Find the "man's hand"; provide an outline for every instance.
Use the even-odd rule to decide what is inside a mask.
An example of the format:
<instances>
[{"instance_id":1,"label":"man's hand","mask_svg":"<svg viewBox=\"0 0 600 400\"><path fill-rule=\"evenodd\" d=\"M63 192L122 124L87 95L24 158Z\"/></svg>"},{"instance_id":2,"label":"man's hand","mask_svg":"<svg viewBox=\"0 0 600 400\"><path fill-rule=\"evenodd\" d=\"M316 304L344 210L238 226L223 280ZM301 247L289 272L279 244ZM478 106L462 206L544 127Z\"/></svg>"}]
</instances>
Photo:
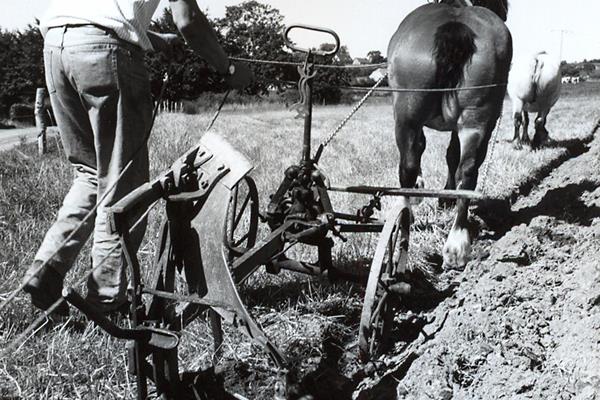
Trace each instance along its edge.
<instances>
[{"instance_id":1,"label":"man's hand","mask_svg":"<svg viewBox=\"0 0 600 400\"><path fill-rule=\"evenodd\" d=\"M245 63L232 63L234 70L233 74L227 76L226 81L229 86L234 89L242 89L246 87L251 84L254 80L254 75Z\"/></svg>"},{"instance_id":2,"label":"man's hand","mask_svg":"<svg viewBox=\"0 0 600 400\"><path fill-rule=\"evenodd\" d=\"M184 53L184 49L185 45L183 41L178 35L171 33L160 33L149 31L148 35L155 50L163 53L168 59L173 60L178 60L182 58Z\"/></svg>"}]
</instances>

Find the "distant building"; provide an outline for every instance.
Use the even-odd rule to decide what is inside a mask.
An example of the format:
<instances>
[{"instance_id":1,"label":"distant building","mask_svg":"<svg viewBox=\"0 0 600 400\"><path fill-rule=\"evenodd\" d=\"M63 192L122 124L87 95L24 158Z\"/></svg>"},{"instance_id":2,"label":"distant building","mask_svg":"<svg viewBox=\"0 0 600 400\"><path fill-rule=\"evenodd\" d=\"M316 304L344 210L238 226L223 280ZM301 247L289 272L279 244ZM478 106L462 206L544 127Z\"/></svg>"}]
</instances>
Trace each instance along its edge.
<instances>
[{"instance_id":1,"label":"distant building","mask_svg":"<svg viewBox=\"0 0 600 400\"><path fill-rule=\"evenodd\" d=\"M369 64L369 60L366 58L360 58L358 57L354 59L352 64L355 65L362 65Z\"/></svg>"},{"instance_id":2,"label":"distant building","mask_svg":"<svg viewBox=\"0 0 600 400\"><path fill-rule=\"evenodd\" d=\"M561 79L561 83L567 83L576 84L580 83L581 79L579 76L563 76Z\"/></svg>"}]
</instances>

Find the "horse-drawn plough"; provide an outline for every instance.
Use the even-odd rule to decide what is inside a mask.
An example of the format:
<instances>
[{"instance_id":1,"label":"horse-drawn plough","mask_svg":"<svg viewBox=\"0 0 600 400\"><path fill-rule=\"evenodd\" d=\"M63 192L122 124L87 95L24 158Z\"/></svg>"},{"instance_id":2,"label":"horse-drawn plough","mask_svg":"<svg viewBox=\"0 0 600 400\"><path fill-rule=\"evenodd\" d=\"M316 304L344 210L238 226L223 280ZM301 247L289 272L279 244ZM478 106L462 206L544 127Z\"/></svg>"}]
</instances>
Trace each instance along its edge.
<instances>
[{"instance_id":1,"label":"horse-drawn plough","mask_svg":"<svg viewBox=\"0 0 600 400\"><path fill-rule=\"evenodd\" d=\"M271 274L286 270L341 279L332 262L334 239L345 240L345 233L379 232L379 238L371 264L363 304L358 335L359 358L365 362L378 357L386 346L401 299L411 291L411 286L404 278L408 268L408 252L411 218L408 197L481 198L477 192L456 190L430 191L404 188L363 186L334 187L317 165L325 147L320 146L313 156L311 149L312 82L315 75L314 56L333 56L339 48L339 40L334 31L294 24L285 31L286 43L291 49L306 53L304 64L299 68L300 76L299 88L302 100L298 109L304 119L302 158L283 172L283 180L265 208L260 208L257 188L250 174L253 167L248 160L217 135L208 133L165 172L152 181L136 189L111 208L109 213L111 229L120 235L132 285L130 293L132 327L124 328L99 314L74 289L64 289L64 298L112 336L129 340L129 370L137 378L138 398L143 399L148 396L147 379L153 381L157 394L169 398L182 398L184 393L178 362L178 348L183 330L193 321L208 311L216 353L223 342L222 320L236 327L267 353L276 367L285 371L287 358L268 337L248 312L236 288L263 265ZM152 205L161 199L165 200L166 220L163 225L157 254L150 268L152 278L148 281L142 281L142 267L129 239L130 230ZM289 40L288 32L294 28L311 29L330 34L337 45L330 52L300 49ZM328 197L330 191L362 194L368 199L353 212L338 212ZM316 248L318 260L311 262L290 259L288 251L298 243ZM395 195L399 200L387 210L381 210L381 198ZM266 224L270 233L259 240L259 224Z\"/></svg>"}]
</instances>

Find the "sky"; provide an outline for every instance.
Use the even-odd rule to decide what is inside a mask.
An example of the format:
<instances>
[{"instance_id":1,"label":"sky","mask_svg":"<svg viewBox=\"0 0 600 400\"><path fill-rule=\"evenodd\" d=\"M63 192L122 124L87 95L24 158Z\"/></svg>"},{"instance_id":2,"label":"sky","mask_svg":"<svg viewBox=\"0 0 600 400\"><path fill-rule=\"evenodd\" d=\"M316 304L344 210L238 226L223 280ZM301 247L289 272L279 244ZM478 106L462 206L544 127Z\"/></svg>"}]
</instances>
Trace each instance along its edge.
<instances>
[{"instance_id":1,"label":"sky","mask_svg":"<svg viewBox=\"0 0 600 400\"><path fill-rule=\"evenodd\" d=\"M600 59L600 24L597 19L600 14L600 0L510 0L509 17L507 23L511 31L516 55L543 50L569 61L580 61L584 59ZM365 57L370 50L379 50L385 55L388 42L401 20L412 10L420 5L425 4L428 0L258 0L279 9L285 19L285 23L302 23L327 27L336 31L340 37L342 44L347 46L352 57ZM23 0L5 5L0 16L0 27L4 29L20 29L33 22L34 18L42 16L49 0ZM224 15L225 7L240 3L240 0L198 0L199 5L211 17L220 17ZM300 35L296 33L293 39L304 47L314 47L326 40L322 36L317 38ZM168 4L168 0L162 0L157 14Z\"/></svg>"}]
</instances>

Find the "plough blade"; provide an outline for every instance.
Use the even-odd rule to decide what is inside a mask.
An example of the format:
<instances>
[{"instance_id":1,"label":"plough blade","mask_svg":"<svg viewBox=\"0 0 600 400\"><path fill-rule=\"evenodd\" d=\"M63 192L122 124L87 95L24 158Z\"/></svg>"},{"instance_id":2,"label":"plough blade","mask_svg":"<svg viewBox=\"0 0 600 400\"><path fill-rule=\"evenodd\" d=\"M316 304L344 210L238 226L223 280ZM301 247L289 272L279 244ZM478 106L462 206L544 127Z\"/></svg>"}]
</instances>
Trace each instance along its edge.
<instances>
[{"instance_id":1,"label":"plough blade","mask_svg":"<svg viewBox=\"0 0 600 400\"><path fill-rule=\"evenodd\" d=\"M200 253L202 257L203 271L206 287L205 298L217 300L230 306L226 309L218 307L212 307L226 322L230 323L269 353L274 362L280 367L284 366L285 360L282 354L268 339L262 329L253 319L247 311L241 300L230 271L224 247L224 222L226 218L227 208L232 189L252 168L246 158L234 149L226 142L215 135L208 134L203 137L202 142L206 149L216 156L214 161L223 162L229 171L214 188L199 213L192 221L192 226L197 232L200 239ZM201 170L206 167L202 165Z\"/></svg>"}]
</instances>

